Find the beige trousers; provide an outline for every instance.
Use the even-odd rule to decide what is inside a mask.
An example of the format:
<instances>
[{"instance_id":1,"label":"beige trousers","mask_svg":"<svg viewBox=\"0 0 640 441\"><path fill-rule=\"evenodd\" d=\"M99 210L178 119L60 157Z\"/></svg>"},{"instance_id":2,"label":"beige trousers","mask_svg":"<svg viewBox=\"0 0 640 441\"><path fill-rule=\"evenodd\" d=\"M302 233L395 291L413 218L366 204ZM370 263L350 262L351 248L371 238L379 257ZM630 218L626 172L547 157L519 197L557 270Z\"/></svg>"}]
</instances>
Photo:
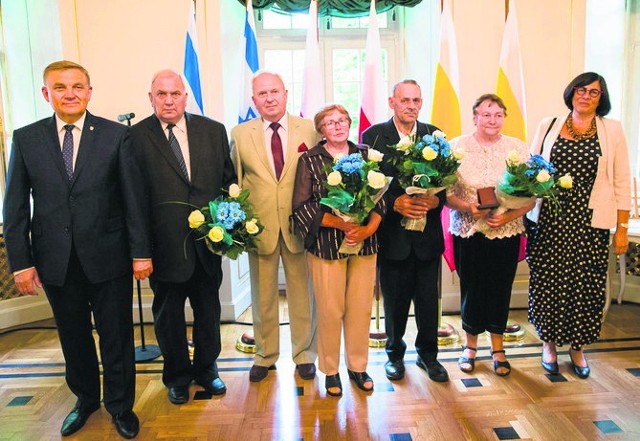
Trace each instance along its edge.
<instances>
[{"instance_id":1,"label":"beige trousers","mask_svg":"<svg viewBox=\"0 0 640 441\"><path fill-rule=\"evenodd\" d=\"M293 253L289 251L281 234L276 249L271 255L259 255L255 253L249 253L253 325L256 346L255 365L269 367L277 362L279 355L279 329L280 323L278 277L279 262L282 257L286 283L286 294L290 324L292 352L292 358L295 364L314 363L317 357L315 306L309 284L305 253Z\"/></svg>"},{"instance_id":2,"label":"beige trousers","mask_svg":"<svg viewBox=\"0 0 640 441\"><path fill-rule=\"evenodd\" d=\"M313 282L318 321L318 345L319 369L328 376L338 373L342 331L344 327L345 357L347 368L358 373L366 370L368 361L368 347L376 263L376 255L364 256L353 256L337 260L325 260L307 252L308 266Z\"/></svg>"}]
</instances>

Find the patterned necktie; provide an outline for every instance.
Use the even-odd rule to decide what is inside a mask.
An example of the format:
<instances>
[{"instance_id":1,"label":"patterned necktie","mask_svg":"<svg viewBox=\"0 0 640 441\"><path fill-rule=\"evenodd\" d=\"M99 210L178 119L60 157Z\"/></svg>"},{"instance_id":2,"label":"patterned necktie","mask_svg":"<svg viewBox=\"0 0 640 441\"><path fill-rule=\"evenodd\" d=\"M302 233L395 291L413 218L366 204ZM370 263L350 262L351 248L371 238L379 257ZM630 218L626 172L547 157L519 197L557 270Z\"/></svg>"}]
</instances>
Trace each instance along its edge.
<instances>
[{"instance_id":1,"label":"patterned necktie","mask_svg":"<svg viewBox=\"0 0 640 441\"><path fill-rule=\"evenodd\" d=\"M71 124L64 125L65 132L63 140L62 155L65 167L69 180L71 180L73 176L73 154L74 146L73 135L72 131L75 126Z\"/></svg>"},{"instance_id":2,"label":"patterned necktie","mask_svg":"<svg viewBox=\"0 0 640 441\"><path fill-rule=\"evenodd\" d=\"M178 162L180 168L185 178L189 180L186 164L181 150L180 145L172 130L175 124L168 124L167 128L169 133L168 138L169 143L172 150Z\"/></svg>"},{"instance_id":3,"label":"patterned necktie","mask_svg":"<svg viewBox=\"0 0 640 441\"><path fill-rule=\"evenodd\" d=\"M273 158L275 170L276 177L279 181L281 175L284 164L283 152L282 147L282 141L278 133L278 129L282 126L276 122L270 123L270 127L273 131L271 142L271 147Z\"/></svg>"}]
</instances>

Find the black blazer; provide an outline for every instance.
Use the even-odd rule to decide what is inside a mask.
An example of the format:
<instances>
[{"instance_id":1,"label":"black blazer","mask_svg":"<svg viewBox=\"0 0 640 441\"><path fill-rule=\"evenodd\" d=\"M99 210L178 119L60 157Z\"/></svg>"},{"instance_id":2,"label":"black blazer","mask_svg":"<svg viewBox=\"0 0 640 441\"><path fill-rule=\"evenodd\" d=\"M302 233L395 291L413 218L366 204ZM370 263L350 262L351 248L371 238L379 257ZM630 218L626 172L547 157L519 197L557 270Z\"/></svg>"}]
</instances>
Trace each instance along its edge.
<instances>
[{"instance_id":1,"label":"black blazer","mask_svg":"<svg viewBox=\"0 0 640 441\"><path fill-rule=\"evenodd\" d=\"M4 232L11 272L35 266L43 283L58 286L63 285L73 244L83 269L90 282L98 283L122 276L132 270L132 257L150 257L150 250L139 168L132 154L128 127L96 116L87 112L79 145L73 179L69 182L62 157L55 116L39 121L14 132L4 205ZM31 216L29 196L33 196L33 216Z\"/></svg>"},{"instance_id":2,"label":"black blazer","mask_svg":"<svg viewBox=\"0 0 640 441\"><path fill-rule=\"evenodd\" d=\"M217 276L221 274L220 257L209 253L203 240L197 242L187 220L190 212L206 205L236 181L236 174L229 155L229 145L226 131L223 124L202 116L186 114L191 169L190 182L182 175L177 160L170 147L159 120L154 114L131 127L132 143L143 173L151 216L152 254L154 269L153 277L158 281L176 283L186 282L193 273L198 258L209 275Z\"/></svg>"},{"instance_id":3,"label":"black blazer","mask_svg":"<svg viewBox=\"0 0 640 441\"><path fill-rule=\"evenodd\" d=\"M446 198L445 190L439 193L440 204L437 209L429 210L427 214L427 226L423 232L407 231L401 225L402 215L393 210L395 199L402 195L404 191L399 184L398 180L394 179L385 195L388 209L380 230L381 240L379 255L389 260L405 260L413 249L418 258L422 260L432 259L440 256L444 250L444 242L440 214ZM398 143L400 138L392 118L388 121L371 126L362 135L362 142L386 155L389 151L388 146ZM417 122L417 136L421 137L439 129L435 126ZM381 171L388 176L395 176L396 172L393 166L383 158L381 165Z\"/></svg>"}]
</instances>

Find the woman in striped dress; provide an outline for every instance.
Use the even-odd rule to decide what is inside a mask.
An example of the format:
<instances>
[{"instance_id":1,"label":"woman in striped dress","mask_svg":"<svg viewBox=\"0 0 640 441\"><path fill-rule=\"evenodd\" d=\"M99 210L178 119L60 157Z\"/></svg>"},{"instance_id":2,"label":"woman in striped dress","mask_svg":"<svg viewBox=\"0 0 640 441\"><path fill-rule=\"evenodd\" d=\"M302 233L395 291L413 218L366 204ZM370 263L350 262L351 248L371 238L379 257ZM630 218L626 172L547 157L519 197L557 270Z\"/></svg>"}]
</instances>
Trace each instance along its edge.
<instances>
[{"instance_id":1,"label":"woman in striped dress","mask_svg":"<svg viewBox=\"0 0 640 441\"><path fill-rule=\"evenodd\" d=\"M320 199L328 194L323 184L327 179L327 172L336 157L360 152L366 160L367 146L356 145L347 140L352 119L342 105L329 105L316 114L314 120L316 129L325 139L301 156L298 163L293 199L293 217L295 229L304 238L309 269L312 278L317 308L319 369L326 375L325 384L327 395L342 396L342 386L338 371L339 367L341 336L344 327L345 353L349 377L362 391L373 391L373 381L366 371L368 360L368 341L378 245L377 231L385 208L384 197L379 201L362 225L346 222L332 213L330 208L320 204ZM343 254L338 251L344 239L351 246L362 243L362 247L358 254Z\"/></svg>"}]
</instances>

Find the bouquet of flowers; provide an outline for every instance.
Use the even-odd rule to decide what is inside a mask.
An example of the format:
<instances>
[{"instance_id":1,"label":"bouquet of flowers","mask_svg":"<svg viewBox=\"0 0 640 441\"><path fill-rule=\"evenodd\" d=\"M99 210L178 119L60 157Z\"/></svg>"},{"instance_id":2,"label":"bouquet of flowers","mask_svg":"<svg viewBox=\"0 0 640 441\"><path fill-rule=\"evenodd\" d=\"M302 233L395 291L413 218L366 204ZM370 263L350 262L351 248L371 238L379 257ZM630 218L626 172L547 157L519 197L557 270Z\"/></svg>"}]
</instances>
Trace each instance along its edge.
<instances>
[{"instance_id":1,"label":"bouquet of flowers","mask_svg":"<svg viewBox=\"0 0 640 441\"><path fill-rule=\"evenodd\" d=\"M328 192L326 197L321 198L320 203L331 208L335 215L346 221L361 224L388 188L390 179L380 172L378 163L382 160L383 154L370 148L368 154L368 160L365 161L361 153L355 153L335 158L334 163L329 166L327 180L324 185ZM349 247L344 241L339 250L340 253L349 254L357 254L362 247L362 243L355 247Z\"/></svg>"},{"instance_id":2,"label":"bouquet of flowers","mask_svg":"<svg viewBox=\"0 0 640 441\"><path fill-rule=\"evenodd\" d=\"M571 189L573 184L571 176L567 174L556 180L554 177L556 170L552 163L547 161L541 155L534 155L526 162L522 161L517 151L513 150L508 155L506 162L506 168L496 190L496 195L500 205L496 212L504 213L509 209L521 208L533 202L534 198L543 198L549 200L557 212L560 208L557 198L558 188Z\"/></svg>"},{"instance_id":3,"label":"bouquet of flowers","mask_svg":"<svg viewBox=\"0 0 640 441\"><path fill-rule=\"evenodd\" d=\"M262 232L264 228L255 215L253 208L248 201L249 191L240 189L235 183L229 187L228 197L221 196L209 202L207 206L192 211L188 217L189 227L199 235L199 240L204 240L208 248L212 253L226 256L234 260L244 251L253 251L257 249L257 236Z\"/></svg>"},{"instance_id":4,"label":"bouquet of flowers","mask_svg":"<svg viewBox=\"0 0 640 441\"><path fill-rule=\"evenodd\" d=\"M415 137L405 137L398 144L390 146L392 153L390 162L398 172L400 185L404 188L407 194L433 195L454 184L457 180L456 172L464 153L461 149L452 151L444 133L436 129L432 134L426 135L416 142ZM402 224L407 230L424 231L427 222L426 215L420 219L403 219Z\"/></svg>"}]
</instances>

